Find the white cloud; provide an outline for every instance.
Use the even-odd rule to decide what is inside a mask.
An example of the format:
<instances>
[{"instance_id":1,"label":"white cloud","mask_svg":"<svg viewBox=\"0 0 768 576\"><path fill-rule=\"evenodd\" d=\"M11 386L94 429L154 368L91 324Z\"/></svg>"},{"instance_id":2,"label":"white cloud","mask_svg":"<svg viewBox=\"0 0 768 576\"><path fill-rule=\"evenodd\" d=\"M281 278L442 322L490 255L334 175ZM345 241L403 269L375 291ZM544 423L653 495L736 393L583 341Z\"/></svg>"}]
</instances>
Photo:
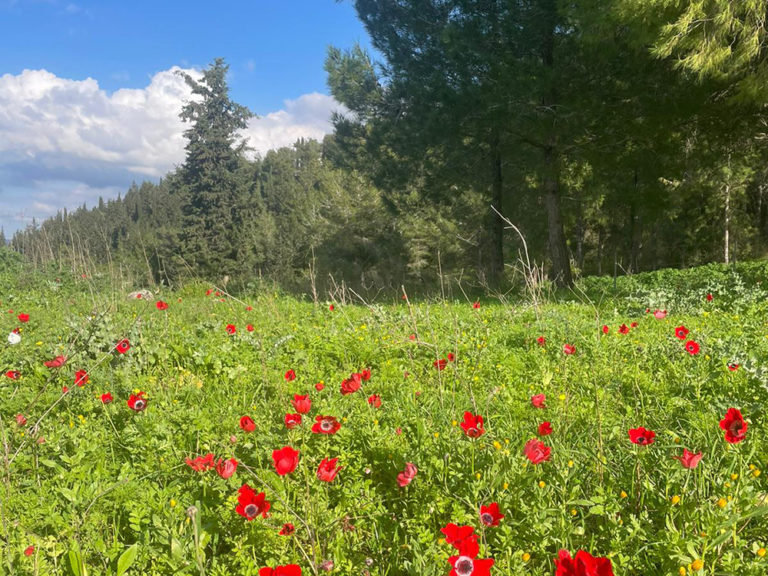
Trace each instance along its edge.
<instances>
[{"instance_id":1,"label":"white cloud","mask_svg":"<svg viewBox=\"0 0 768 576\"><path fill-rule=\"evenodd\" d=\"M114 197L134 180L157 179L184 161L184 125L178 116L183 104L192 94L178 71L200 76L197 71L175 67L155 74L144 88L118 90L110 94L100 88L95 79L75 80L61 78L45 70L26 70L17 75L0 75L0 223L8 232L17 229L33 217L41 219L64 207L74 208L86 202L91 205L101 196ZM286 102L283 109L252 120L243 135L248 137L250 147L263 156L269 149L293 144L298 138L321 138L332 130L330 114L340 106L329 96L312 92Z\"/></svg>"},{"instance_id":2,"label":"white cloud","mask_svg":"<svg viewBox=\"0 0 768 576\"><path fill-rule=\"evenodd\" d=\"M331 97L318 93L309 93L301 96L294 100L286 100L284 109L251 120L248 129L244 132L248 138L249 146L263 156L268 150L291 145L301 138L310 138L321 139L333 130L330 120L333 111L340 109L340 104Z\"/></svg>"}]
</instances>

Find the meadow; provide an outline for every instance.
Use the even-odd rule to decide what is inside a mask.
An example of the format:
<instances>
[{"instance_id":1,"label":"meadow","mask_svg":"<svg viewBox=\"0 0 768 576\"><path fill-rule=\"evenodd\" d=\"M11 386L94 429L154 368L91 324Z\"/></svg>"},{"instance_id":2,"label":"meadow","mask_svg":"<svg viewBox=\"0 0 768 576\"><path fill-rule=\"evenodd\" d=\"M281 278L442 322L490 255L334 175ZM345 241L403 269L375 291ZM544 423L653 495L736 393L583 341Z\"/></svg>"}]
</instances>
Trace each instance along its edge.
<instances>
[{"instance_id":1,"label":"meadow","mask_svg":"<svg viewBox=\"0 0 768 576\"><path fill-rule=\"evenodd\" d=\"M763 263L642 275L620 280L586 279L572 293L548 296L535 305L528 297L443 299L394 295L366 302L353 298L311 302L262 286L233 294L202 282L129 299L136 286L67 271L43 274L8 264L2 275L0 327L0 462L0 574L149 574L294 576L300 574L459 576L762 575L768 573L768 500L765 414L768 391L764 361L768 356L768 301L762 283L768 267Z\"/></svg>"}]
</instances>

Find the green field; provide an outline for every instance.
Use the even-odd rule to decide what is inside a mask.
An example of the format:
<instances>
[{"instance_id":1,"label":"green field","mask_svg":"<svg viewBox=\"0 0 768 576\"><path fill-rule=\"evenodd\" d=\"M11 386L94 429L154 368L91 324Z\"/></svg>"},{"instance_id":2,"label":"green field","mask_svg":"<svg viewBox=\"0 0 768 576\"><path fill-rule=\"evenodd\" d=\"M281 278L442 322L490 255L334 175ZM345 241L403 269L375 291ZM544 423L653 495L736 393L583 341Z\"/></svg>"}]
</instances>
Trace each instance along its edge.
<instances>
[{"instance_id":1,"label":"green field","mask_svg":"<svg viewBox=\"0 0 768 576\"><path fill-rule=\"evenodd\" d=\"M550 297L535 307L527 296L455 300L389 297L372 302L300 300L264 287L231 295L206 284L191 284L178 291L153 290L152 298L128 299L135 286L68 272L44 275L9 265L2 275L0 369L2 457L0 574L257 574L263 568L298 564L305 574L415 575L482 574L476 558L474 572L452 572L449 558L457 553L441 531L448 523L473 527L478 537L477 559L494 559L490 574L552 576L559 549L610 558L615 575L731 574L761 576L768 572L768 511L766 426L768 331L764 264L644 274L622 280L584 280L574 292ZM248 519L237 512L239 490L246 484L272 504L267 512ZM736 443L727 442L719 424L731 407L739 410L749 425ZM298 451L298 466L279 476L271 454L287 445ZM296 428L285 427L296 394L310 396L311 406ZM522 451L537 436L551 450L548 459L534 465ZM495 527L482 524L479 508L496 502L503 517ZM341 468L330 483L317 478L320 461L335 458ZM312 432L320 416L334 416L341 426L334 435ZM464 434L465 412L483 416L485 433ZM654 443L633 445L627 431L640 427L655 431ZM677 459L685 449L703 454L697 468L687 470ZM131 410L128 399L144 391L145 409ZM239 463L229 478L222 461L233 458ZM254 420L251 433L239 426L243 415ZM84 386L74 384L79 369L88 372ZM538 436L541 423L550 421L552 434ZM44 365L60 355L67 359L59 368ZM545 405L535 408L531 397L544 393ZM16 328L21 339L16 345L5 338ZM689 340L700 345L697 355L685 350ZM131 345L123 354L115 346L125 338ZM690 331L682 340L675 335L681 325ZM410 467L407 487L398 484Z\"/></svg>"}]
</instances>

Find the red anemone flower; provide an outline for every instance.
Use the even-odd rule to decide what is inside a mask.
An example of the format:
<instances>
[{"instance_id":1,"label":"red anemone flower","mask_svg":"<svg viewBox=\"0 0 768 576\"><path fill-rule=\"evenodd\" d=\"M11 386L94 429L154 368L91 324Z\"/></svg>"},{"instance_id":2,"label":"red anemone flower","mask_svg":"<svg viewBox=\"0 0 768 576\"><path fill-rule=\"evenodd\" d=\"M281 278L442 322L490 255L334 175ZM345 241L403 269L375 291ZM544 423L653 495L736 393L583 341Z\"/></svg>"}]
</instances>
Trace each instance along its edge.
<instances>
[{"instance_id":1,"label":"red anemone flower","mask_svg":"<svg viewBox=\"0 0 768 576\"><path fill-rule=\"evenodd\" d=\"M293 564L278 566L274 568L264 567L259 570L258 576L302 576L302 572L300 566Z\"/></svg>"},{"instance_id":2,"label":"red anemone flower","mask_svg":"<svg viewBox=\"0 0 768 576\"><path fill-rule=\"evenodd\" d=\"M249 323L246 327L247 332L253 332L254 330L254 326L250 324Z\"/></svg>"},{"instance_id":3,"label":"red anemone flower","mask_svg":"<svg viewBox=\"0 0 768 576\"><path fill-rule=\"evenodd\" d=\"M695 355L699 353L700 349L700 347L698 343L692 340L690 340L685 343L685 350L691 355Z\"/></svg>"},{"instance_id":4,"label":"red anemone flower","mask_svg":"<svg viewBox=\"0 0 768 576\"><path fill-rule=\"evenodd\" d=\"M100 397L101 401L103 404L107 404L112 403L114 399L111 393L109 392L102 394Z\"/></svg>"},{"instance_id":5,"label":"red anemone flower","mask_svg":"<svg viewBox=\"0 0 768 576\"><path fill-rule=\"evenodd\" d=\"M353 373L349 378L342 381L341 386L341 395L348 395L353 393L359 390L361 386L361 375L358 373Z\"/></svg>"},{"instance_id":6,"label":"red anemone flower","mask_svg":"<svg viewBox=\"0 0 768 576\"><path fill-rule=\"evenodd\" d=\"M415 465L409 462L408 461L405 465L404 471L398 474L397 479L398 484L400 487L404 487L410 484L415 477L417 475L418 471Z\"/></svg>"},{"instance_id":7,"label":"red anemone flower","mask_svg":"<svg viewBox=\"0 0 768 576\"><path fill-rule=\"evenodd\" d=\"M476 544L471 544L470 541L465 541L458 549L459 554L449 558L452 569L448 576L490 576L490 570L494 563L494 559L478 559L477 555L479 551Z\"/></svg>"},{"instance_id":8,"label":"red anemone flower","mask_svg":"<svg viewBox=\"0 0 768 576\"><path fill-rule=\"evenodd\" d=\"M636 322L632 322L630 325L631 328L636 328L638 325L638 323Z\"/></svg>"},{"instance_id":9,"label":"red anemone flower","mask_svg":"<svg viewBox=\"0 0 768 576\"><path fill-rule=\"evenodd\" d=\"M739 443L745 439L747 428L747 423L738 409L734 408L729 408L724 418L720 422L720 428L725 430L725 439L727 442L732 444Z\"/></svg>"},{"instance_id":10,"label":"red anemone flower","mask_svg":"<svg viewBox=\"0 0 768 576\"><path fill-rule=\"evenodd\" d=\"M156 308L161 311L169 309L168 308L168 304L164 301L160 300L156 302Z\"/></svg>"},{"instance_id":11,"label":"red anemone flower","mask_svg":"<svg viewBox=\"0 0 768 576\"><path fill-rule=\"evenodd\" d=\"M255 431L256 426L254 421L251 417L246 415L247 416L242 416L239 422L239 425L242 430L248 433Z\"/></svg>"},{"instance_id":12,"label":"red anemone flower","mask_svg":"<svg viewBox=\"0 0 768 576\"><path fill-rule=\"evenodd\" d=\"M689 333L689 331L686 327L681 325L675 328L675 335L678 339L683 340L686 338Z\"/></svg>"},{"instance_id":13,"label":"red anemone flower","mask_svg":"<svg viewBox=\"0 0 768 576\"><path fill-rule=\"evenodd\" d=\"M317 477L322 481L331 483L334 479L342 467L337 466L338 458L329 459L325 457L320 464L317 470Z\"/></svg>"},{"instance_id":14,"label":"red anemone flower","mask_svg":"<svg viewBox=\"0 0 768 576\"><path fill-rule=\"evenodd\" d=\"M368 402L372 407L377 408L377 409L381 407L382 403L381 397L377 394L373 394L368 398Z\"/></svg>"},{"instance_id":15,"label":"red anemone flower","mask_svg":"<svg viewBox=\"0 0 768 576\"><path fill-rule=\"evenodd\" d=\"M309 395L298 395L298 394L294 396L292 403L294 408L298 413L303 414L307 414L311 409L311 405L312 403Z\"/></svg>"},{"instance_id":16,"label":"red anemone flower","mask_svg":"<svg viewBox=\"0 0 768 576\"><path fill-rule=\"evenodd\" d=\"M587 552L582 550L577 552L575 558L572 558L570 552L561 549L555 562L556 569L555 576L614 576L610 559L602 557L594 557Z\"/></svg>"},{"instance_id":17,"label":"red anemone flower","mask_svg":"<svg viewBox=\"0 0 768 576\"><path fill-rule=\"evenodd\" d=\"M26 323L28 322L30 318L28 314L22 313L20 313L17 317L18 321L22 323Z\"/></svg>"},{"instance_id":18,"label":"red anemone flower","mask_svg":"<svg viewBox=\"0 0 768 576\"><path fill-rule=\"evenodd\" d=\"M728 363L727 366L728 370L732 372L734 372L738 370L740 366L738 363Z\"/></svg>"},{"instance_id":19,"label":"red anemone flower","mask_svg":"<svg viewBox=\"0 0 768 576\"><path fill-rule=\"evenodd\" d=\"M130 343L128 339L123 339L117 343L116 348L117 352L121 354L125 354L131 347Z\"/></svg>"},{"instance_id":20,"label":"red anemone flower","mask_svg":"<svg viewBox=\"0 0 768 576\"><path fill-rule=\"evenodd\" d=\"M480 521L486 526L498 526L501 519L506 517L500 513L499 507L497 502L493 502L488 506L482 505L480 508Z\"/></svg>"},{"instance_id":21,"label":"red anemone flower","mask_svg":"<svg viewBox=\"0 0 768 576\"><path fill-rule=\"evenodd\" d=\"M575 348L573 345L569 344L564 344L563 346L563 350L564 354L569 355L571 355L575 353Z\"/></svg>"},{"instance_id":22,"label":"red anemone flower","mask_svg":"<svg viewBox=\"0 0 768 576\"><path fill-rule=\"evenodd\" d=\"M24 551L24 555L28 557L33 555L35 551L35 547L33 545L29 545Z\"/></svg>"},{"instance_id":23,"label":"red anemone flower","mask_svg":"<svg viewBox=\"0 0 768 576\"><path fill-rule=\"evenodd\" d=\"M549 460L551 456L551 448L547 446L542 442L535 438L531 438L526 444L523 451L525 456L535 465L536 465Z\"/></svg>"},{"instance_id":24,"label":"red anemone flower","mask_svg":"<svg viewBox=\"0 0 768 576\"><path fill-rule=\"evenodd\" d=\"M543 436L550 435L552 432L552 427L550 422L546 421L540 424L537 432L539 436Z\"/></svg>"},{"instance_id":25,"label":"red anemone flower","mask_svg":"<svg viewBox=\"0 0 768 576\"><path fill-rule=\"evenodd\" d=\"M541 336L537 338L537 342L540 346L544 346L546 343L546 338L543 336Z\"/></svg>"},{"instance_id":26,"label":"red anemone flower","mask_svg":"<svg viewBox=\"0 0 768 576\"><path fill-rule=\"evenodd\" d=\"M298 413L286 413L284 418L284 422L287 429L293 429L301 425L302 421L302 416Z\"/></svg>"},{"instance_id":27,"label":"red anemone flower","mask_svg":"<svg viewBox=\"0 0 768 576\"><path fill-rule=\"evenodd\" d=\"M643 427L639 427L628 431L629 437L632 443L639 445L647 445L652 444L655 440L656 433L651 430L649 430Z\"/></svg>"},{"instance_id":28,"label":"red anemone flower","mask_svg":"<svg viewBox=\"0 0 768 576\"><path fill-rule=\"evenodd\" d=\"M459 526L453 523L449 523L444 527L439 530L444 534L446 543L451 545L457 549L461 548L463 543L468 542L472 542L477 543L477 537L472 526Z\"/></svg>"},{"instance_id":29,"label":"red anemone flower","mask_svg":"<svg viewBox=\"0 0 768 576\"><path fill-rule=\"evenodd\" d=\"M319 434L333 435L340 429L341 425L335 417L331 416L316 416L316 420L311 429L312 433Z\"/></svg>"},{"instance_id":30,"label":"red anemone flower","mask_svg":"<svg viewBox=\"0 0 768 576\"><path fill-rule=\"evenodd\" d=\"M315 389L318 391L322 391L324 388L325 387L323 383L321 382L319 382L315 384Z\"/></svg>"},{"instance_id":31,"label":"red anemone flower","mask_svg":"<svg viewBox=\"0 0 768 576\"><path fill-rule=\"evenodd\" d=\"M285 372L284 377L285 380L290 382L296 379L296 374L294 370L293 369L289 369L289 370Z\"/></svg>"},{"instance_id":32,"label":"red anemone flower","mask_svg":"<svg viewBox=\"0 0 768 576\"><path fill-rule=\"evenodd\" d=\"M220 458L216 461L215 468L217 473L221 478L226 479L230 478L236 471L238 465L238 461L234 458L230 458L229 460L224 460Z\"/></svg>"},{"instance_id":33,"label":"red anemone flower","mask_svg":"<svg viewBox=\"0 0 768 576\"><path fill-rule=\"evenodd\" d=\"M284 476L293 472L297 467L299 459L299 451L296 450L289 446L286 446L281 449L272 452L273 464L277 474L281 476Z\"/></svg>"},{"instance_id":34,"label":"red anemone flower","mask_svg":"<svg viewBox=\"0 0 768 576\"><path fill-rule=\"evenodd\" d=\"M75 384L80 387L82 387L89 382L89 376L86 370L78 370L75 375Z\"/></svg>"},{"instance_id":35,"label":"red anemone flower","mask_svg":"<svg viewBox=\"0 0 768 576\"><path fill-rule=\"evenodd\" d=\"M628 333L630 329L629 328L626 324L623 323L619 328L619 330L618 330L620 334L626 334Z\"/></svg>"},{"instance_id":36,"label":"red anemone flower","mask_svg":"<svg viewBox=\"0 0 768 576\"><path fill-rule=\"evenodd\" d=\"M608 334L610 329L609 328L607 325L603 325L602 328L603 335L604 334Z\"/></svg>"},{"instance_id":37,"label":"red anemone flower","mask_svg":"<svg viewBox=\"0 0 768 576\"><path fill-rule=\"evenodd\" d=\"M279 532L279 535L285 536L289 536L293 534L295 532L295 528L293 524L291 523L285 523Z\"/></svg>"},{"instance_id":38,"label":"red anemone flower","mask_svg":"<svg viewBox=\"0 0 768 576\"><path fill-rule=\"evenodd\" d=\"M475 309L479 309L480 307L480 303L479 301L475 301L472 306L474 310Z\"/></svg>"},{"instance_id":39,"label":"red anemone flower","mask_svg":"<svg viewBox=\"0 0 768 576\"><path fill-rule=\"evenodd\" d=\"M227 324L226 328L225 329L228 335L234 335L236 332L236 326L232 324Z\"/></svg>"},{"instance_id":40,"label":"red anemone flower","mask_svg":"<svg viewBox=\"0 0 768 576\"><path fill-rule=\"evenodd\" d=\"M448 361L445 359L438 359L433 362L433 366L440 371L444 370L447 365Z\"/></svg>"},{"instance_id":41,"label":"red anemone flower","mask_svg":"<svg viewBox=\"0 0 768 576\"><path fill-rule=\"evenodd\" d=\"M127 402L130 409L139 412L143 411L147 405L147 399L143 396L145 396L145 392L141 391L137 394L131 394Z\"/></svg>"},{"instance_id":42,"label":"red anemone flower","mask_svg":"<svg viewBox=\"0 0 768 576\"><path fill-rule=\"evenodd\" d=\"M16 422L18 426L22 427L26 425L27 424L27 420L25 416L20 413L16 415Z\"/></svg>"},{"instance_id":43,"label":"red anemone flower","mask_svg":"<svg viewBox=\"0 0 768 576\"><path fill-rule=\"evenodd\" d=\"M52 369L61 367L65 364L67 360L67 356L62 356L60 355L53 359L45 362L44 363L45 366Z\"/></svg>"},{"instance_id":44,"label":"red anemone flower","mask_svg":"<svg viewBox=\"0 0 768 576\"><path fill-rule=\"evenodd\" d=\"M271 506L270 502L266 500L264 492L257 493L245 483L238 491L238 504L235 511L249 521L260 515L265 518Z\"/></svg>"},{"instance_id":45,"label":"red anemone flower","mask_svg":"<svg viewBox=\"0 0 768 576\"><path fill-rule=\"evenodd\" d=\"M330 305L329 306L329 311L333 312L335 309L334 305L332 304Z\"/></svg>"},{"instance_id":46,"label":"red anemone flower","mask_svg":"<svg viewBox=\"0 0 768 576\"><path fill-rule=\"evenodd\" d=\"M464 431L465 435L471 438L476 438L484 434L484 418L480 415L474 415L467 410L464 414L464 420L460 425Z\"/></svg>"},{"instance_id":47,"label":"red anemone flower","mask_svg":"<svg viewBox=\"0 0 768 576\"><path fill-rule=\"evenodd\" d=\"M706 297L707 301L710 302L713 300L713 295L710 293L708 293Z\"/></svg>"},{"instance_id":48,"label":"red anemone flower","mask_svg":"<svg viewBox=\"0 0 768 576\"><path fill-rule=\"evenodd\" d=\"M654 317L659 320L664 319L667 315L667 310L660 310L656 309L654 313Z\"/></svg>"},{"instance_id":49,"label":"red anemone flower","mask_svg":"<svg viewBox=\"0 0 768 576\"><path fill-rule=\"evenodd\" d=\"M455 360L455 355L452 353L448 353L447 356L447 360L450 362L454 362Z\"/></svg>"},{"instance_id":50,"label":"red anemone flower","mask_svg":"<svg viewBox=\"0 0 768 576\"><path fill-rule=\"evenodd\" d=\"M194 459L186 458L185 461L190 468L195 471L202 472L214 468L214 455L210 453L204 456L200 456Z\"/></svg>"},{"instance_id":51,"label":"red anemone flower","mask_svg":"<svg viewBox=\"0 0 768 576\"><path fill-rule=\"evenodd\" d=\"M545 401L546 403L546 398L545 394L541 393L542 394L537 394L531 397L531 402L534 407L539 408L545 408L546 406Z\"/></svg>"},{"instance_id":52,"label":"red anemone flower","mask_svg":"<svg viewBox=\"0 0 768 576\"><path fill-rule=\"evenodd\" d=\"M6 377L13 380L17 380L21 375L19 371L14 370L10 370L5 373Z\"/></svg>"},{"instance_id":53,"label":"red anemone flower","mask_svg":"<svg viewBox=\"0 0 768 576\"><path fill-rule=\"evenodd\" d=\"M695 469L702 457L702 452L697 453L693 453L684 448L683 456L674 456L673 458L677 459L681 464L684 468L691 469Z\"/></svg>"},{"instance_id":54,"label":"red anemone flower","mask_svg":"<svg viewBox=\"0 0 768 576\"><path fill-rule=\"evenodd\" d=\"M369 381L371 377L371 370L369 369L365 369L361 370L360 375L363 381Z\"/></svg>"}]
</instances>

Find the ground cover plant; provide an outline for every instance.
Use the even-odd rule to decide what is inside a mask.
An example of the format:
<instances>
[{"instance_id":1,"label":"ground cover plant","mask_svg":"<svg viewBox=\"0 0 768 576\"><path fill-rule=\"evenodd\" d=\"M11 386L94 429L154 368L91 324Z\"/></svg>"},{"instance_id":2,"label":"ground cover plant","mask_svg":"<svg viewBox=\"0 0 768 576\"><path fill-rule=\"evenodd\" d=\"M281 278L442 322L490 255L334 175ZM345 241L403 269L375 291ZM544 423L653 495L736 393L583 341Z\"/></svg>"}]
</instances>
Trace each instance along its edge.
<instances>
[{"instance_id":1,"label":"ground cover plant","mask_svg":"<svg viewBox=\"0 0 768 576\"><path fill-rule=\"evenodd\" d=\"M763 363L768 347L767 304L757 285L742 286L735 296L720 276L685 289L669 272L669 292L660 285L597 299L595 282L582 294L534 307L523 302L415 300L402 296L385 303L307 302L263 289L234 296L212 285L191 284L176 292L137 293L80 274L48 277L16 270L3 275L0 358L2 468L0 544L2 574L235 574L273 576L302 574L421 575L570 575L765 574L768 569L768 493L763 472L768 454L764 422L767 391Z\"/></svg>"}]
</instances>

